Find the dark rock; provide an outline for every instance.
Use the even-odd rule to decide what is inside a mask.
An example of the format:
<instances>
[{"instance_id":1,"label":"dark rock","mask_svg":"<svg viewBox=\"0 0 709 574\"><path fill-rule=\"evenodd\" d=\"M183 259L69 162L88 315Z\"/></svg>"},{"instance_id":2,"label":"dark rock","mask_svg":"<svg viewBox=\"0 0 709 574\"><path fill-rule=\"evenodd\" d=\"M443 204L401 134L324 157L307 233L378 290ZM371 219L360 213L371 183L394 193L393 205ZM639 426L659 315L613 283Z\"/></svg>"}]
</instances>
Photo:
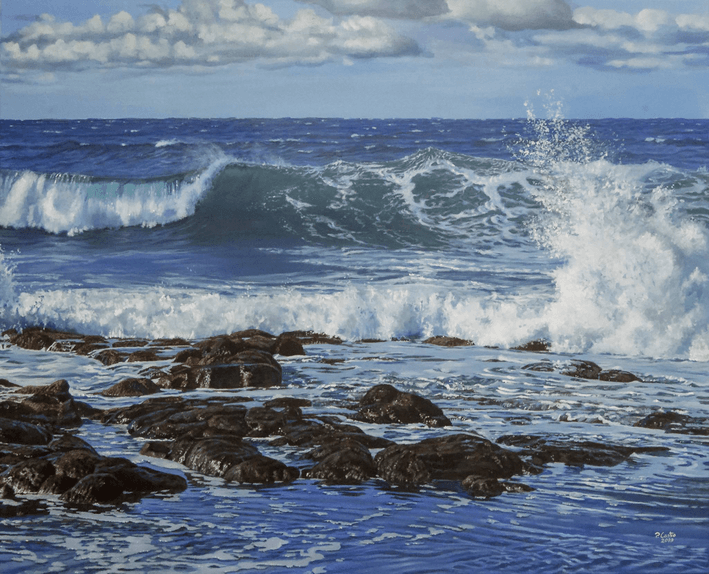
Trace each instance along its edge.
<instances>
[{"instance_id":1,"label":"dark rock","mask_svg":"<svg viewBox=\"0 0 709 574\"><path fill-rule=\"evenodd\" d=\"M497 496L505 492L512 492L516 493L529 492L534 490L533 488L523 484L517 483L501 482L493 478L482 478L472 475L462 481L462 486L472 497L487 498Z\"/></svg>"},{"instance_id":2,"label":"dark rock","mask_svg":"<svg viewBox=\"0 0 709 574\"><path fill-rule=\"evenodd\" d=\"M121 498L125 490L123 485L114 475L107 473L95 473L84 477L71 488L62 494L61 499L69 503L82 505L103 504L114 502Z\"/></svg>"},{"instance_id":3,"label":"dark rock","mask_svg":"<svg viewBox=\"0 0 709 574\"><path fill-rule=\"evenodd\" d=\"M423 341L423 343L436 345L439 346L451 347L460 346L471 346L475 344L471 341L455 337L441 336L433 336Z\"/></svg>"},{"instance_id":4,"label":"dark rock","mask_svg":"<svg viewBox=\"0 0 709 574\"><path fill-rule=\"evenodd\" d=\"M376 467L368 448L353 439L345 439L322 446L309 453L309 457L319 462L315 466L304 471L303 476L306 478L317 479L336 484L357 484L376 476Z\"/></svg>"},{"instance_id":5,"label":"dark rock","mask_svg":"<svg viewBox=\"0 0 709 574\"><path fill-rule=\"evenodd\" d=\"M212 438L196 439L186 438L178 439L173 443L169 459L184 465L203 474L220 477L224 477L230 468L241 463L250 458L259 454L258 450L252 444L247 443L236 437L227 438Z\"/></svg>"},{"instance_id":6,"label":"dark rock","mask_svg":"<svg viewBox=\"0 0 709 574\"><path fill-rule=\"evenodd\" d=\"M625 461L634 453L668 451L666 447L634 447L604 444L592 441L575 441L552 440L532 435L512 436L502 436L497 443L525 448L519 455L531 458L531 463L538 466L550 463L563 463L570 466L615 466Z\"/></svg>"},{"instance_id":7,"label":"dark rock","mask_svg":"<svg viewBox=\"0 0 709 574\"><path fill-rule=\"evenodd\" d=\"M58 331L52 329L36 327L28 327L21 332L10 336L10 342L16 346L31 350L43 350L48 349L56 342L65 339L77 339L82 337L80 335Z\"/></svg>"},{"instance_id":8,"label":"dark rock","mask_svg":"<svg viewBox=\"0 0 709 574\"><path fill-rule=\"evenodd\" d=\"M512 347L513 350L525 351L530 352L548 352L550 349L550 344L547 340L538 339L529 342L523 345Z\"/></svg>"},{"instance_id":9,"label":"dark rock","mask_svg":"<svg viewBox=\"0 0 709 574\"><path fill-rule=\"evenodd\" d=\"M123 380L100 393L101 395L109 397L117 397L140 396L157 393L162 389L149 379L141 378L131 378Z\"/></svg>"},{"instance_id":10,"label":"dark rock","mask_svg":"<svg viewBox=\"0 0 709 574\"><path fill-rule=\"evenodd\" d=\"M248 434L253 437L265 437L273 435L280 434L287 421L286 415L281 411L277 411L269 407L252 407L247 413L245 419L250 430Z\"/></svg>"},{"instance_id":11,"label":"dark rock","mask_svg":"<svg viewBox=\"0 0 709 574\"><path fill-rule=\"evenodd\" d=\"M352 418L364 422L380 424L399 423L404 424L423 423L431 427L451 426L451 422L443 413L441 409L428 400L418 395L399 391L391 385L381 384L370 389L359 402L360 409Z\"/></svg>"},{"instance_id":12,"label":"dark rock","mask_svg":"<svg viewBox=\"0 0 709 574\"><path fill-rule=\"evenodd\" d=\"M171 347L188 346L191 344L187 340L180 338L159 338L161 339L156 339L151 342L151 346Z\"/></svg>"},{"instance_id":13,"label":"dark rock","mask_svg":"<svg viewBox=\"0 0 709 574\"><path fill-rule=\"evenodd\" d=\"M58 380L48 385L40 386L27 386L18 388L14 393L21 394L31 394L37 396L49 396L57 398L61 401L65 401L71 399L70 388L68 382L62 379L63 380Z\"/></svg>"},{"instance_id":14,"label":"dark rock","mask_svg":"<svg viewBox=\"0 0 709 574\"><path fill-rule=\"evenodd\" d=\"M39 500L29 500L16 503L9 503L4 501L0 502L0 518L8 518L24 516L39 515L43 515L48 514L48 508Z\"/></svg>"},{"instance_id":15,"label":"dark rock","mask_svg":"<svg viewBox=\"0 0 709 574\"><path fill-rule=\"evenodd\" d=\"M289 467L283 463L274 459L260 455L256 455L246 460L231 467L223 474L224 480L245 483L270 484L277 482L291 482L299 477L300 474L297 468Z\"/></svg>"},{"instance_id":16,"label":"dark rock","mask_svg":"<svg viewBox=\"0 0 709 574\"><path fill-rule=\"evenodd\" d=\"M53 463L57 474L73 478L78 480L94 472L97 463L100 458L97 454L92 453L85 449L79 449L65 452Z\"/></svg>"},{"instance_id":17,"label":"dark rock","mask_svg":"<svg viewBox=\"0 0 709 574\"><path fill-rule=\"evenodd\" d=\"M85 450L93 454L97 455L97 453L89 443L75 436L69 434L65 434L55 438L48 445L51 450L55 452L64 452L80 450Z\"/></svg>"},{"instance_id":18,"label":"dark rock","mask_svg":"<svg viewBox=\"0 0 709 574\"><path fill-rule=\"evenodd\" d=\"M155 351L148 349L139 350L129 354L127 358L127 362L148 362L161 360L158 356Z\"/></svg>"},{"instance_id":19,"label":"dark rock","mask_svg":"<svg viewBox=\"0 0 709 574\"><path fill-rule=\"evenodd\" d=\"M524 370L529 370L537 372L554 372L554 367L552 363L548 361L541 361L543 362L534 363L526 365L521 368Z\"/></svg>"},{"instance_id":20,"label":"dark rock","mask_svg":"<svg viewBox=\"0 0 709 574\"><path fill-rule=\"evenodd\" d=\"M709 422L705 419L692 417L674 411L656 412L649 415L634 424L633 426L654 429L660 429L672 433L687 434L705 436L709 436Z\"/></svg>"},{"instance_id":21,"label":"dark rock","mask_svg":"<svg viewBox=\"0 0 709 574\"><path fill-rule=\"evenodd\" d=\"M300 420L287 422L281 430L282 436L271 441L272 446L282 446L286 445L312 448L320 445L327 444L349 438L369 448L384 448L393 444L390 440L379 437L374 437L366 434L359 428L353 425L343 424L328 417L317 417L316 420Z\"/></svg>"},{"instance_id":22,"label":"dark rock","mask_svg":"<svg viewBox=\"0 0 709 574\"><path fill-rule=\"evenodd\" d=\"M114 350L110 349L106 349L95 354L93 357L94 358L102 363L107 366L109 366L125 361L126 355Z\"/></svg>"},{"instance_id":23,"label":"dark rock","mask_svg":"<svg viewBox=\"0 0 709 574\"><path fill-rule=\"evenodd\" d=\"M308 399L289 397L280 397L264 402L264 407L277 408L295 408L308 407L312 406L312 402Z\"/></svg>"},{"instance_id":24,"label":"dark rock","mask_svg":"<svg viewBox=\"0 0 709 574\"><path fill-rule=\"evenodd\" d=\"M0 442L5 443L28 445L48 445L52 438L52 434L44 427L22 421L0 418Z\"/></svg>"},{"instance_id":25,"label":"dark rock","mask_svg":"<svg viewBox=\"0 0 709 574\"><path fill-rule=\"evenodd\" d=\"M297 338L290 336L286 336L280 335L271 346L271 352L274 354L278 354L284 356L295 356L306 355L303 345Z\"/></svg>"},{"instance_id":26,"label":"dark rock","mask_svg":"<svg viewBox=\"0 0 709 574\"><path fill-rule=\"evenodd\" d=\"M0 499L8 500L12 500L16 499L15 493L11 486L5 483L0 485Z\"/></svg>"},{"instance_id":27,"label":"dark rock","mask_svg":"<svg viewBox=\"0 0 709 574\"><path fill-rule=\"evenodd\" d=\"M641 379L632 373L626 371L618 370L602 370L598 376L599 380L625 383L637 381L641 381Z\"/></svg>"},{"instance_id":28,"label":"dark rock","mask_svg":"<svg viewBox=\"0 0 709 574\"><path fill-rule=\"evenodd\" d=\"M342 343L342 339L338 337L334 337L321 333L317 333L313 331L307 331L300 330L296 331L284 332L279 336L284 338L288 337L297 339L302 345L321 344L336 344L338 345Z\"/></svg>"},{"instance_id":29,"label":"dark rock","mask_svg":"<svg viewBox=\"0 0 709 574\"><path fill-rule=\"evenodd\" d=\"M48 460L41 458L39 459L33 459L21 462L11 467L4 478L4 482L13 488L14 492L19 493L37 493L44 482L47 479L55 474L55 466Z\"/></svg>"},{"instance_id":30,"label":"dark rock","mask_svg":"<svg viewBox=\"0 0 709 574\"><path fill-rule=\"evenodd\" d=\"M179 363L184 363L190 361L194 364L201 360L203 356L202 350L197 348L189 348L181 351L176 354L174 358L174 362Z\"/></svg>"},{"instance_id":31,"label":"dark rock","mask_svg":"<svg viewBox=\"0 0 709 574\"><path fill-rule=\"evenodd\" d=\"M593 379L598 379L602 369L596 364L590 361L576 360L572 360L570 366L560 373L563 375L578 378L595 380Z\"/></svg>"},{"instance_id":32,"label":"dark rock","mask_svg":"<svg viewBox=\"0 0 709 574\"><path fill-rule=\"evenodd\" d=\"M142 340L126 339L122 339L124 340L115 341L111 347L117 348L130 347L143 347L148 345L148 341Z\"/></svg>"},{"instance_id":33,"label":"dark rock","mask_svg":"<svg viewBox=\"0 0 709 574\"><path fill-rule=\"evenodd\" d=\"M0 379L0 387L5 388L20 388L20 385L15 384L11 382L6 379Z\"/></svg>"},{"instance_id":34,"label":"dark rock","mask_svg":"<svg viewBox=\"0 0 709 574\"><path fill-rule=\"evenodd\" d=\"M377 453L375 462L379 476L393 484L411 486L432 480L461 480L472 475L482 478L506 478L523 472L529 468L516 453L504 449L482 437L464 434L457 434L428 439L416 444L391 446Z\"/></svg>"}]
</instances>

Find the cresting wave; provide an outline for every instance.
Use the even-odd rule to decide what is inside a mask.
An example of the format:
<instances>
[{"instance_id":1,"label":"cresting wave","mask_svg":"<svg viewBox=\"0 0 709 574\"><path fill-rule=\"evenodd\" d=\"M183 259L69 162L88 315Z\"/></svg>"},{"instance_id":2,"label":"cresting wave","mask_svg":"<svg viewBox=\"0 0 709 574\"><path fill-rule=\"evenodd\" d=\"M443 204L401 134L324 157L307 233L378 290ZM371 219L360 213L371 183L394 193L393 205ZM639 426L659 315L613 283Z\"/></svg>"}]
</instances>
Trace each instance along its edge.
<instances>
[{"instance_id":1,"label":"cresting wave","mask_svg":"<svg viewBox=\"0 0 709 574\"><path fill-rule=\"evenodd\" d=\"M72 235L90 230L134 226L150 227L183 219L194 213L195 206L215 176L230 161L225 158L218 158L201 173L167 179L128 181L105 180L78 175L56 174L40 174L30 171L0 173L0 226L12 228L36 228L52 233L65 233Z\"/></svg>"}]
</instances>

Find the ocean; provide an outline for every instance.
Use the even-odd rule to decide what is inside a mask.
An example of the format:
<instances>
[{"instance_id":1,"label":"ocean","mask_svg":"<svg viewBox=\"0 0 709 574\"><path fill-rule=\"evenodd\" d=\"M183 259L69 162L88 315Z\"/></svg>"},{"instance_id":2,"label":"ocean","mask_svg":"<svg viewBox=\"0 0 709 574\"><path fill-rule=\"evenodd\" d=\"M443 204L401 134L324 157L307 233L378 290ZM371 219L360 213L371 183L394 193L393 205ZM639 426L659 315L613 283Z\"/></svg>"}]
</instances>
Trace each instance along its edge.
<instances>
[{"instance_id":1,"label":"ocean","mask_svg":"<svg viewBox=\"0 0 709 574\"><path fill-rule=\"evenodd\" d=\"M382 382L430 398L453 420L453 429L358 424L369 433L406 443L454 432L476 432L493 441L505 435L533 435L670 449L665 453L642 453L615 467L547 465L543 473L523 479L534 491L478 500L451 483L400 491L379 480L339 487L302 479L283 486L257 487L227 483L139 453L142 443L121 428L86 422L77 432L100 452L187 476L189 489L94 512L51 506L49 516L0 519L2 572L490 572L706 572L709 568L709 457L707 433L689 434L633 426L650 413L673 411L709 425L709 120L566 120L555 114L548 119L497 120L237 119L0 120L0 325L4 330L38 325L112 338L202 338L254 327L270 332L310 330L341 338L344 343L308 345L306 356L280 357L284 382L280 388L230 391L262 402L277 395L311 399L311 410L348 420L348 405ZM67 379L75 397L101 409L136 401L95 394L147 366L124 362L108 367L88 356L18 349L6 341L0 350L0 376L23 386ZM582 379L521 367L542 360L558 366L572 359L592 360L603 368L630 371L642 380L626 383ZM445 349L422 342L435 334L463 338L475 345ZM527 353L513 348L539 338L550 343L549 353ZM272 457L290 457L261 439L258 447Z\"/></svg>"}]
</instances>

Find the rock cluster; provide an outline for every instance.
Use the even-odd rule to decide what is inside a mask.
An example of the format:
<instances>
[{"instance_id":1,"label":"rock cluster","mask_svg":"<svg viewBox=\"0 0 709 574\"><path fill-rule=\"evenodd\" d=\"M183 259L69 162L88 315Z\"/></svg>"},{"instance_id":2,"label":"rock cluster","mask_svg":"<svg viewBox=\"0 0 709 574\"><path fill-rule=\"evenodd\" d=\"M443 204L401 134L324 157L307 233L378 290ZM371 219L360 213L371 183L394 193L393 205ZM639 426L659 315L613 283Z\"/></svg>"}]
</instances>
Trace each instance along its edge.
<instances>
[{"instance_id":1,"label":"rock cluster","mask_svg":"<svg viewBox=\"0 0 709 574\"><path fill-rule=\"evenodd\" d=\"M564 365L558 366L549 361L545 361L529 364L522 367L522 369L540 372L554 372L560 369L560 374L571 377L585 379L627 383L627 382L640 381L640 378L629 372L615 369L609 370L605 370L596 364L590 361L580 360L572 360Z\"/></svg>"},{"instance_id":2,"label":"rock cluster","mask_svg":"<svg viewBox=\"0 0 709 574\"><path fill-rule=\"evenodd\" d=\"M187 482L182 477L138 466L126 459L100 456L88 443L70 434L69 430L82 425L82 417L96 416L99 411L73 399L66 380L59 380L49 385L21 387L14 392L19 396L28 395L24 400L5 400L0 403L0 487L3 500L0 504L0 516L16 516L45 511L43 506L36 500L17 502L17 495L26 494L60 495L60 499L72 505L87 505L120 502L128 496L138 496L151 492L184 490Z\"/></svg>"}]
</instances>

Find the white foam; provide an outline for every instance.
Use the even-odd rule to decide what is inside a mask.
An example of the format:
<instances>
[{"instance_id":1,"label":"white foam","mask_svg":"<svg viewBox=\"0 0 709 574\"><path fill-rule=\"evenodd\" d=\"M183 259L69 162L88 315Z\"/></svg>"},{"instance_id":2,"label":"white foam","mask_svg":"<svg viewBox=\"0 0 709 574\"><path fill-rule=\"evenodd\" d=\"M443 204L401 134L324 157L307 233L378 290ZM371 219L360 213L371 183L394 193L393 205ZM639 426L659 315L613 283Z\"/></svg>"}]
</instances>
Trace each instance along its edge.
<instances>
[{"instance_id":1,"label":"white foam","mask_svg":"<svg viewBox=\"0 0 709 574\"><path fill-rule=\"evenodd\" d=\"M158 181L136 183L92 180L84 176L48 175L27 171L2 175L0 182L0 226L18 228L38 228L49 232L74 234L93 229L116 228L128 226L144 226L148 227L180 220L194 213L195 205L208 189L214 177L230 160L223 156L213 160L209 166L196 176L179 182Z\"/></svg>"}]
</instances>

